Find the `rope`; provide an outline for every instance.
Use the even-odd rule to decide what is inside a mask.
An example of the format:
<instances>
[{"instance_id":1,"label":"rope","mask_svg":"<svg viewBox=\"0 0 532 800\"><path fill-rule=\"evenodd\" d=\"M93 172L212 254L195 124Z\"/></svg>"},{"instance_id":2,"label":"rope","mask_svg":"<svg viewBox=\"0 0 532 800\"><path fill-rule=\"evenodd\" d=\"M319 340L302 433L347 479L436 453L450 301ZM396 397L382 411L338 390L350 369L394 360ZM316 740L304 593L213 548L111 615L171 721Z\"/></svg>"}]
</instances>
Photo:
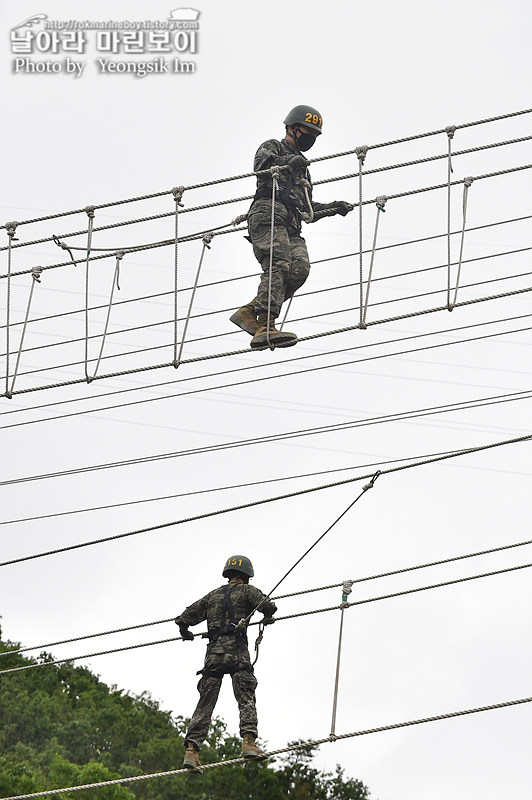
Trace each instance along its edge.
<instances>
[{"instance_id":1,"label":"rope","mask_svg":"<svg viewBox=\"0 0 532 800\"><path fill-rule=\"evenodd\" d=\"M439 588L443 588L464 583L471 581L513 572L532 567L532 563L524 564L438 583L404 590L360 600L349 603L345 602L339 605L324 607L277 617L275 618L276 622L286 621L349 608L361 605L367 605L371 603L410 595ZM122 652L179 641L183 641L182 637L171 637L164 639L100 651L75 657L69 657L55 660L29 664L23 666L0 670L0 675L61 664L94 657ZM207 632L200 632L192 635L199 639L207 638ZM259 622L251 622L250 626L263 624Z\"/></svg>"},{"instance_id":2,"label":"rope","mask_svg":"<svg viewBox=\"0 0 532 800\"><path fill-rule=\"evenodd\" d=\"M293 294L289 299L287 307L281 324L279 328L280 331L282 331L288 315L294 296ZM301 296L305 296L305 292L304 294Z\"/></svg>"},{"instance_id":3,"label":"rope","mask_svg":"<svg viewBox=\"0 0 532 800\"><path fill-rule=\"evenodd\" d=\"M26 332L29 314L32 302L33 295L36 282L40 282L40 277L42 272L42 268L38 266L33 268L32 273L32 278L26 312L22 331L19 346L14 373L12 378L11 387L7 390L5 396L9 399L13 398L12 397L18 372L23 345Z\"/></svg>"},{"instance_id":4,"label":"rope","mask_svg":"<svg viewBox=\"0 0 532 800\"><path fill-rule=\"evenodd\" d=\"M247 616L239 621L237 628L244 628L250 620L254 613L259 610L266 600L271 599L272 594L304 559L325 537L336 525L351 509L369 489L373 488L376 480L381 473L379 469L371 478L369 482L363 486L362 490L337 518L333 522L298 559L275 585L273 588Z\"/></svg>"},{"instance_id":5,"label":"rope","mask_svg":"<svg viewBox=\"0 0 532 800\"><path fill-rule=\"evenodd\" d=\"M369 148L365 145L356 149L356 154L359 161L359 201L358 205L359 209L359 293L359 302L360 316L359 327L363 329L363 240L363 226L362 175L364 162Z\"/></svg>"},{"instance_id":6,"label":"rope","mask_svg":"<svg viewBox=\"0 0 532 800\"><path fill-rule=\"evenodd\" d=\"M453 173L452 160L452 141L457 126L449 126L445 129L448 139L448 160L447 158L448 168L447 195L447 308L451 311L450 304L451 280L451 173Z\"/></svg>"},{"instance_id":7,"label":"rope","mask_svg":"<svg viewBox=\"0 0 532 800\"><path fill-rule=\"evenodd\" d=\"M462 263L466 221L468 193L470 187L473 181L473 177L468 177L464 179L463 202L463 220L459 256L457 274L454 298L449 310L452 311L456 304Z\"/></svg>"},{"instance_id":8,"label":"rope","mask_svg":"<svg viewBox=\"0 0 532 800\"><path fill-rule=\"evenodd\" d=\"M274 601L337 588L362 583L441 565L471 558L478 557L532 544L532 540L527 540L484 550L402 568L391 571L353 579L339 583L306 589L282 595L277 595L272 598ZM174 622L174 617L123 627L33 646L29 646L0 652L0 658L7 655L19 654L33 650L42 650L60 645L139 629Z\"/></svg>"},{"instance_id":9,"label":"rope","mask_svg":"<svg viewBox=\"0 0 532 800\"><path fill-rule=\"evenodd\" d=\"M178 366L177 350L178 342L178 244L179 240L178 233L179 208L184 205L181 201L184 191L184 186L176 187L172 190L175 203L174 220L174 360L173 358L174 368Z\"/></svg>"},{"instance_id":10,"label":"rope","mask_svg":"<svg viewBox=\"0 0 532 800\"><path fill-rule=\"evenodd\" d=\"M380 215L380 214L385 212L386 196L381 196L377 198L376 203L377 210L374 234L370 260L370 264L366 288L366 295L360 327L364 329L367 327L366 322L370 289L372 277L375 252Z\"/></svg>"},{"instance_id":11,"label":"rope","mask_svg":"<svg viewBox=\"0 0 532 800\"><path fill-rule=\"evenodd\" d=\"M386 196L388 200L412 196L417 194L441 189L448 188L448 183L444 183L405 191ZM513 173L532 168L532 164L525 164L485 174L474 176L474 180L479 180L491 178ZM174 239L160 241L133 247L125 248L127 252L140 252L174 244ZM43 266L43 269L50 269L61 268L67 266L71 266L72 262L69 261L56 264ZM184 238L180 241L192 241L196 239L201 238L203 234L192 234ZM222 230L219 235L236 232L245 228ZM30 270L24 270L12 273L13 277L25 274L29 274ZM108 253L99 256L95 256L90 259L92 261L109 257ZM376 198L362 201L362 205L372 204L376 202ZM451 181L451 186L462 184L463 180ZM187 211L197 210L201 207L185 209L184 213ZM207 208L218 204L209 204L200 208ZM8 277L6 274L1 274L0 279ZM251 196L244 198L237 198L240 200L247 199L251 199ZM352 207L358 207L360 203L354 203ZM82 263L82 261L77 260L73 263Z\"/></svg>"},{"instance_id":12,"label":"rope","mask_svg":"<svg viewBox=\"0 0 532 800\"><path fill-rule=\"evenodd\" d=\"M90 250L92 241L92 233L95 211L93 206L88 206L85 210L88 216L87 239L86 257L85 261L86 265L85 286L85 362L84 366L85 372L85 379L87 383L91 383L91 378L88 373L88 359L89 337L89 269Z\"/></svg>"},{"instance_id":13,"label":"rope","mask_svg":"<svg viewBox=\"0 0 532 800\"><path fill-rule=\"evenodd\" d=\"M187 315L185 321L179 352L176 359L176 354L174 348L174 367L177 369L180 365L189 322L192 310L197 287L206 249L210 249L210 244L212 241L214 235L212 232L206 234L203 238L203 245L194 283L191 294ZM175 331L177 335L177 304L175 309L176 313L176 324ZM176 295L176 304L177 302L177 293Z\"/></svg>"},{"instance_id":14,"label":"rope","mask_svg":"<svg viewBox=\"0 0 532 800\"><path fill-rule=\"evenodd\" d=\"M119 289L119 276L121 260L124 256L124 251L118 251L116 254L116 263L113 277L105 324L99 353L93 374L89 378L87 375L87 382L90 383L96 378L102 357L109 326L110 317L114 294L115 286Z\"/></svg>"},{"instance_id":15,"label":"rope","mask_svg":"<svg viewBox=\"0 0 532 800\"><path fill-rule=\"evenodd\" d=\"M8 237L8 263L6 299L6 365L5 388L5 396L10 399L9 390L9 380L10 342L10 317L11 295L11 283L12 271L11 267L12 255L12 244L18 222L11 222L6 224L6 228Z\"/></svg>"},{"instance_id":16,"label":"rope","mask_svg":"<svg viewBox=\"0 0 532 800\"><path fill-rule=\"evenodd\" d=\"M270 236L269 273L268 271L268 297L267 312L266 335L266 343L273 352L274 346L270 339L271 304L272 281L273 267L274 238L275 228L275 207L276 195L278 188L278 183L279 169L272 169L272 186L271 209Z\"/></svg>"},{"instance_id":17,"label":"rope","mask_svg":"<svg viewBox=\"0 0 532 800\"><path fill-rule=\"evenodd\" d=\"M438 289L427 292L385 300L370 304L371 307L396 303L440 294ZM463 288L471 288L521 277L529 277L532 273L527 272L498 277L466 284ZM154 346L142 348L117 354L112 354L102 358L106 359L118 359L141 353L145 353L156 350L164 350L168 345L163 344ZM529 252L532 247L525 247L464 260L461 263L473 263L485 259L502 257L522 252ZM139 326L111 331L109 335L117 335L157 327L168 324L173 320L163 320ZM24 352L33 352L83 341L82 337L65 340L27 348ZM437 265L403 273L375 278L374 281L390 280L410 274L416 274L440 269L442 265ZM63 364L29 370L20 374L27 375L75 366L84 362L74 361ZM318 318L350 312L353 308L347 308L327 312L323 312L313 315L308 315L297 319L294 321L306 321ZM303 293L299 296L303 297L350 288L354 284L344 284ZM207 336L194 338L191 342L199 342L234 335L230 333L211 334ZM212 312L204 312L190 317L195 319L216 314L224 314L231 309L222 308ZM332 333L345 332L349 330L356 330L359 326L349 326L340 330L322 332L316 336L326 336ZM481 302L487 299L500 299L511 294L500 294L486 298L482 298L469 302ZM207 358L212 359L221 357L229 354L224 353L220 354L211 354ZM230 354L243 353L248 353L248 350L241 350ZM427 310L420 310L415 315L427 313ZM429 310L434 311L446 310L446 307ZM99 338L95 333L88 338ZM529 289L520 289L519 293L530 290ZM16 410L3 413L18 413ZM302 337L303 341L309 337ZM190 360L183 362L190 364ZM382 324L381 320L376 324Z\"/></svg>"},{"instance_id":18,"label":"rope","mask_svg":"<svg viewBox=\"0 0 532 800\"><path fill-rule=\"evenodd\" d=\"M322 744L423 724L489 711L500 709L532 702L532 696L519 699L496 703L470 709L462 710L386 725L325 738L307 741L303 743L293 744L283 748L267 752L267 758L290 752L316 747ZM7 797L0 800L28 800L32 798L41 797L89 789L100 788L104 786L124 784L174 775L191 773L186 767L160 772L126 777L105 781L98 782ZM241 757L210 763L202 766L203 772L222 766L228 766L245 763L246 759Z\"/></svg>"}]
</instances>

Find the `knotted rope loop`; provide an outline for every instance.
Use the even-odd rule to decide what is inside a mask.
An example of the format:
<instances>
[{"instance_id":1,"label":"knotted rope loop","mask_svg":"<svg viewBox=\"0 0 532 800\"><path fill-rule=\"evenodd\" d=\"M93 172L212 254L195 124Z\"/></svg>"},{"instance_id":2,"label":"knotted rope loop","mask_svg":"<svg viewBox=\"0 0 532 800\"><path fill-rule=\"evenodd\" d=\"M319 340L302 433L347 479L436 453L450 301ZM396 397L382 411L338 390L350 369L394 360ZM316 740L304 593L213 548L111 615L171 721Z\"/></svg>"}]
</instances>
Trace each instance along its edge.
<instances>
[{"instance_id":1,"label":"knotted rope loop","mask_svg":"<svg viewBox=\"0 0 532 800\"><path fill-rule=\"evenodd\" d=\"M259 655L259 649L263 639L265 626L262 620L259 624L259 631L254 647L256 655L252 663L252 667L256 665ZM238 624L237 627L238 629Z\"/></svg>"},{"instance_id":2,"label":"knotted rope loop","mask_svg":"<svg viewBox=\"0 0 532 800\"><path fill-rule=\"evenodd\" d=\"M349 594L351 594L354 581L350 579L344 581L342 588L342 603L341 608L346 608L350 605L347 603Z\"/></svg>"},{"instance_id":3,"label":"knotted rope loop","mask_svg":"<svg viewBox=\"0 0 532 800\"><path fill-rule=\"evenodd\" d=\"M355 152L360 163L361 167L364 163L367 153L369 149L368 145L363 145L355 148Z\"/></svg>"},{"instance_id":4,"label":"knotted rope loop","mask_svg":"<svg viewBox=\"0 0 532 800\"><path fill-rule=\"evenodd\" d=\"M17 226L18 226L18 222L14 221L10 222L6 222L6 231L8 236L10 240L14 240L17 241L19 240L15 238L15 234Z\"/></svg>"},{"instance_id":5,"label":"knotted rope loop","mask_svg":"<svg viewBox=\"0 0 532 800\"><path fill-rule=\"evenodd\" d=\"M94 219L95 215L95 207L94 205L90 205L85 207L85 211L89 219Z\"/></svg>"},{"instance_id":6,"label":"knotted rope loop","mask_svg":"<svg viewBox=\"0 0 532 800\"><path fill-rule=\"evenodd\" d=\"M72 248L68 246L65 242L61 241L55 234L52 234L52 237L57 246L69 253L71 259L76 267L76 261L72 252Z\"/></svg>"},{"instance_id":7,"label":"knotted rope loop","mask_svg":"<svg viewBox=\"0 0 532 800\"><path fill-rule=\"evenodd\" d=\"M365 492L373 487L378 477L382 474L381 470L377 470L377 471L373 476L369 482L369 483L363 486L363 490L361 491Z\"/></svg>"},{"instance_id":8,"label":"knotted rope loop","mask_svg":"<svg viewBox=\"0 0 532 800\"><path fill-rule=\"evenodd\" d=\"M236 226L237 226L242 223L247 221L248 217L248 216L247 212L246 214L242 214L238 216L233 220L232 219L231 225Z\"/></svg>"},{"instance_id":9,"label":"knotted rope loop","mask_svg":"<svg viewBox=\"0 0 532 800\"><path fill-rule=\"evenodd\" d=\"M172 188L172 193L174 197L176 204L177 205L182 207L184 205L181 201L185 190L185 186L178 186L180 187L176 187Z\"/></svg>"},{"instance_id":10,"label":"knotted rope loop","mask_svg":"<svg viewBox=\"0 0 532 800\"><path fill-rule=\"evenodd\" d=\"M384 213L385 211L385 207L384 207L387 201L387 197L384 195L380 196L376 196L376 205L378 209Z\"/></svg>"},{"instance_id":11,"label":"knotted rope loop","mask_svg":"<svg viewBox=\"0 0 532 800\"><path fill-rule=\"evenodd\" d=\"M41 277L43 270L44 269L40 266L36 266L32 268L32 272L31 272L33 280L39 283L41 282Z\"/></svg>"}]
</instances>

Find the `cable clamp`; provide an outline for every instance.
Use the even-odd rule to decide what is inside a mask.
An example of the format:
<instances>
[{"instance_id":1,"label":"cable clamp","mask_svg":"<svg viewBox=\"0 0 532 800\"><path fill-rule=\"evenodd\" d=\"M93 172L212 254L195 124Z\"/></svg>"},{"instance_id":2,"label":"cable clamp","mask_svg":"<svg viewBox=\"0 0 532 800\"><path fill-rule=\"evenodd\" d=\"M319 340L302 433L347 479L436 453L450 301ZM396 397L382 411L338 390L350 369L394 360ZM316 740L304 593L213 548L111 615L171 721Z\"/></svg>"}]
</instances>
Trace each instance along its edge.
<instances>
[{"instance_id":1,"label":"cable clamp","mask_svg":"<svg viewBox=\"0 0 532 800\"><path fill-rule=\"evenodd\" d=\"M87 215L90 219L94 219L95 215L95 206L93 205L89 205L84 209Z\"/></svg>"},{"instance_id":2,"label":"cable clamp","mask_svg":"<svg viewBox=\"0 0 532 800\"><path fill-rule=\"evenodd\" d=\"M375 201L377 207L379 211L385 212L385 208L384 207L387 201L387 197L385 195L381 196L377 196Z\"/></svg>"},{"instance_id":3,"label":"cable clamp","mask_svg":"<svg viewBox=\"0 0 532 800\"><path fill-rule=\"evenodd\" d=\"M120 277L120 271L121 261L125 255L125 250L119 250L115 252L116 262L116 286L119 291L120 289L119 281Z\"/></svg>"},{"instance_id":4,"label":"cable clamp","mask_svg":"<svg viewBox=\"0 0 532 800\"><path fill-rule=\"evenodd\" d=\"M18 223L17 221L16 221L6 222L6 231L10 239L17 241L19 240L14 236Z\"/></svg>"},{"instance_id":5,"label":"cable clamp","mask_svg":"<svg viewBox=\"0 0 532 800\"><path fill-rule=\"evenodd\" d=\"M40 277L42 273L43 269L42 266L35 266L37 267L33 267L31 272L33 280L40 283L41 282L41 278Z\"/></svg>"},{"instance_id":6,"label":"cable clamp","mask_svg":"<svg viewBox=\"0 0 532 800\"><path fill-rule=\"evenodd\" d=\"M374 485L376 481L380 474L382 474L380 470L378 470L373 476L368 484L367 484L363 487L363 491L367 491L369 489L373 488Z\"/></svg>"},{"instance_id":7,"label":"cable clamp","mask_svg":"<svg viewBox=\"0 0 532 800\"><path fill-rule=\"evenodd\" d=\"M59 239L55 234L52 234L53 239L57 246L58 246L62 249L68 252L74 265L76 265L76 261L73 254L72 249L64 242L60 240Z\"/></svg>"},{"instance_id":8,"label":"cable clamp","mask_svg":"<svg viewBox=\"0 0 532 800\"><path fill-rule=\"evenodd\" d=\"M363 165L369 148L367 145L363 145L355 148L355 152L359 161L361 166Z\"/></svg>"},{"instance_id":9,"label":"cable clamp","mask_svg":"<svg viewBox=\"0 0 532 800\"><path fill-rule=\"evenodd\" d=\"M209 232L204 235L202 239L203 243L206 248L210 249L210 244L212 241L214 237L214 233L210 232Z\"/></svg>"},{"instance_id":10,"label":"cable clamp","mask_svg":"<svg viewBox=\"0 0 532 800\"><path fill-rule=\"evenodd\" d=\"M181 202L185 188L184 186L178 186L180 187L176 187L172 188L172 192L175 201L178 206L183 206L183 203Z\"/></svg>"},{"instance_id":11,"label":"cable clamp","mask_svg":"<svg viewBox=\"0 0 532 800\"><path fill-rule=\"evenodd\" d=\"M445 128L445 132L446 132L449 139L453 139L455 132L457 128L455 125L450 125Z\"/></svg>"}]
</instances>

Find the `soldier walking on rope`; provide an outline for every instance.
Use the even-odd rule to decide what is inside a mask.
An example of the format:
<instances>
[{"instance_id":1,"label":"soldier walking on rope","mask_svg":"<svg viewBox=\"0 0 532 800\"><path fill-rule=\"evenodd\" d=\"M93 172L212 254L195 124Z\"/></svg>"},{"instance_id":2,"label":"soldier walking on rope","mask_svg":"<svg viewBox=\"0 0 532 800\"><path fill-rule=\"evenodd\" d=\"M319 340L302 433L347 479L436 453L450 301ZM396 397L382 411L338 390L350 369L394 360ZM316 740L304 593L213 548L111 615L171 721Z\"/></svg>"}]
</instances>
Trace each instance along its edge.
<instances>
[{"instance_id":1,"label":"soldier walking on rope","mask_svg":"<svg viewBox=\"0 0 532 800\"><path fill-rule=\"evenodd\" d=\"M247 645L246 631L249 618L257 608L263 613L265 625L274 622L273 615L277 609L276 605L257 588L248 584L250 579L255 575L250 559L240 554L228 558L222 573L228 583L212 591L185 609L183 613L175 619L183 640L193 640L194 636L187 628L207 620L209 642L198 688L200 698L191 720L185 739L186 754L182 765L196 771L201 771L199 752L206 737L224 674L231 675L234 694L238 704L240 719L240 734L243 740L242 751L245 758L264 758L265 754L255 743L257 732L257 718L255 692L257 684Z\"/></svg>"},{"instance_id":2,"label":"soldier walking on rope","mask_svg":"<svg viewBox=\"0 0 532 800\"><path fill-rule=\"evenodd\" d=\"M280 314L282 303L293 296L308 278L310 265L306 244L301 235L301 222L314 222L324 217L338 214L345 216L354 206L344 200L323 204L312 201L312 185L308 168L309 162L301 153L310 149L322 131L322 116L316 109L305 105L299 105L292 109L284 120L286 134L282 142L272 138L259 146L254 159L254 171L258 172L273 167L289 167L279 171L274 207L273 242L272 247L272 174L258 175L256 192L248 214L248 230L254 253L263 270L257 295L251 302L243 306L232 315L230 320L253 337L250 348L260 350L270 346L287 347L297 344L297 336L293 333L276 330L275 321ZM270 293L270 259L271 261L271 289Z\"/></svg>"}]
</instances>

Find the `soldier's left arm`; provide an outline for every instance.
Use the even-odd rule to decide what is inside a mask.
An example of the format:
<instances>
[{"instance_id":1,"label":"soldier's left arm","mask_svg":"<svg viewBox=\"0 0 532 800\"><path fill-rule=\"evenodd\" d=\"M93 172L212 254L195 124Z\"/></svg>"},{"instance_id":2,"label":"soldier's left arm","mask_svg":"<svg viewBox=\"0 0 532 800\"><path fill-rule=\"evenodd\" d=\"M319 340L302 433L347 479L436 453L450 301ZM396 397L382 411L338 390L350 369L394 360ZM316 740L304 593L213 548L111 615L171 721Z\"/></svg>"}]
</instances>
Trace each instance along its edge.
<instances>
[{"instance_id":1,"label":"soldier's left arm","mask_svg":"<svg viewBox=\"0 0 532 800\"><path fill-rule=\"evenodd\" d=\"M325 204L312 201L312 206L314 214L312 222L315 222L325 217L334 216L338 214L344 216L354 209L354 205L346 201L335 201Z\"/></svg>"}]
</instances>

